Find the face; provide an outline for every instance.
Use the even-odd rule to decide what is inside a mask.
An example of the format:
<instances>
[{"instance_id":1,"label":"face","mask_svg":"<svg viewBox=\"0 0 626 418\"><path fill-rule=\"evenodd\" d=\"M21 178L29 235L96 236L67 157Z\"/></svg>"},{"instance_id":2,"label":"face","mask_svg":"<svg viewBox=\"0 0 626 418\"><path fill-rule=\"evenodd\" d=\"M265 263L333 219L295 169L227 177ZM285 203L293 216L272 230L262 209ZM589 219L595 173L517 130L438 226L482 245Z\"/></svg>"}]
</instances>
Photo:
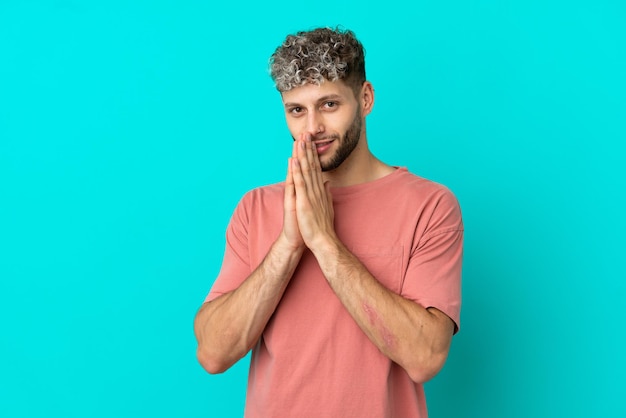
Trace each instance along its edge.
<instances>
[{"instance_id":1,"label":"face","mask_svg":"<svg viewBox=\"0 0 626 418\"><path fill-rule=\"evenodd\" d=\"M362 133L363 119L360 105L351 89L341 81L331 82L327 81L319 85L310 84L295 88L282 94L288 127L294 140L304 134L310 134L317 148L322 171L331 171L340 166L351 154L358 145Z\"/></svg>"}]
</instances>

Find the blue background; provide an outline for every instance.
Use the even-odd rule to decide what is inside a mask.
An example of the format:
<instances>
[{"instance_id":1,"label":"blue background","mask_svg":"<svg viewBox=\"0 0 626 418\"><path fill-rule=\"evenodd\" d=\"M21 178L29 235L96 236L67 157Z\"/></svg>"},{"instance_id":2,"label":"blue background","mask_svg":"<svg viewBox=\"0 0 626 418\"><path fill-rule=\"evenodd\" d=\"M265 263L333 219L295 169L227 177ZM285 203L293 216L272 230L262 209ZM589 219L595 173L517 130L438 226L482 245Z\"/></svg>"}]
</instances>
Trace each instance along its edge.
<instances>
[{"instance_id":1,"label":"blue background","mask_svg":"<svg viewBox=\"0 0 626 418\"><path fill-rule=\"evenodd\" d=\"M626 128L626 4L622 1L460 1L289 3L228 2L218 6L205 1L0 1L0 417L239 417L243 411L247 366L244 360L219 377L206 374L196 362L192 320L220 267L226 224L235 205L246 189L283 180L291 145L279 100L267 72L267 59L288 32L338 24L354 30L366 47L368 77L376 88L376 105L367 122L372 151L383 160L449 186L462 203L466 229L463 323L443 372L426 385L431 417L626 417L623 346L625 279L624 175Z\"/></svg>"}]
</instances>

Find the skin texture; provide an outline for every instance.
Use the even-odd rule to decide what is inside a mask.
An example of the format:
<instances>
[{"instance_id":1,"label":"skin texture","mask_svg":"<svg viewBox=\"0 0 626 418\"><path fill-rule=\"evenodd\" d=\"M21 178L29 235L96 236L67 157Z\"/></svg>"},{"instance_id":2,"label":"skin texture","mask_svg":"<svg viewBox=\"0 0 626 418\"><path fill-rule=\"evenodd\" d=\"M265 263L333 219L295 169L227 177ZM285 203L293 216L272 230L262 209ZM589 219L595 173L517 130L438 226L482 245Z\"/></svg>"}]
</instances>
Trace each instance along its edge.
<instances>
[{"instance_id":1,"label":"skin texture","mask_svg":"<svg viewBox=\"0 0 626 418\"><path fill-rule=\"evenodd\" d=\"M215 373L226 370L254 346L278 304L303 252L307 248L314 254L329 285L362 330L381 352L405 369L413 381L420 383L430 379L441 369L447 356L454 328L452 320L435 308L425 308L390 291L380 284L338 238L334 229L334 213L330 186L345 186L371 181L391 173L393 169L375 158L368 149L364 119L371 111L374 101L374 92L370 82L365 82L358 96L341 81L299 87L282 94L287 124L294 140L285 183L283 230L261 264L238 289L204 305L196 315L195 330L198 341L198 359L208 372ZM349 131L360 125L358 142L351 145ZM353 146L352 151L344 158L340 150ZM334 169L332 161L340 162ZM317 146L324 150L318 155Z\"/></svg>"},{"instance_id":2,"label":"skin texture","mask_svg":"<svg viewBox=\"0 0 626 418\"><path fill-rule=\"evenodd\" d=\"M339 167L350 155L358 145L362 130L363 123L360 106L359 106L351 124L343 136L335 133L331 134L324 134L323 129L315 139L315 144L319 145L321 150L325 144L339 144L336 148L331 157L325 159L324 161L320 160L320 164L322 172L332 171ZM290 112L302 112L297 106ZM324 110L331 112L335 109L331 107ZM299 117L300 115L295 114L291 116Z\"/></svg>"}]
</instances>

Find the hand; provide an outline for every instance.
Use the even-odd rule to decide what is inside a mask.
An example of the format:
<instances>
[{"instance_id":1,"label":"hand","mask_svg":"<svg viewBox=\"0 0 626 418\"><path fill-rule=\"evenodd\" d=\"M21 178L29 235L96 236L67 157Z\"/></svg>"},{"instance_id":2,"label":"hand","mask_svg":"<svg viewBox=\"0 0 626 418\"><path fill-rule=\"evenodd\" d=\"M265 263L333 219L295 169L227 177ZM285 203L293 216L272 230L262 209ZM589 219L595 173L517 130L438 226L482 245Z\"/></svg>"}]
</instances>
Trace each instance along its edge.
<instances>
[{"instance_id":1,"label":"hand","mask_svg":"<svg viewBox=\"0 0 626 418\"><path fill-rule=\"evenodd\" d=\"M284 198L284 214L282 235L286 240L289 246L294 249L298 249L304 246L304 242L300 233L297 220L296 205L296 193L293 177L292 162L293 158L290 158L288 162L288 170L285 183ZM295 140L293 147L293 156L297 154L296 150L297 142Z\"/></svg>"},{"instance_id":2,"label":"hand","mask_svg":"<svg viewBox=\"0 0 626 418\"><path fill-rule=\"evenodd\" d=\"M318 154L309 134L303 134L299 140L295 141L290 170L295 190L296 216L297 222L301 236L306 246L315 252L316 247L323 244L326 240L336 238L334 227L334 211L328 183L324 183Z\"/></svg>"}]
</instances>

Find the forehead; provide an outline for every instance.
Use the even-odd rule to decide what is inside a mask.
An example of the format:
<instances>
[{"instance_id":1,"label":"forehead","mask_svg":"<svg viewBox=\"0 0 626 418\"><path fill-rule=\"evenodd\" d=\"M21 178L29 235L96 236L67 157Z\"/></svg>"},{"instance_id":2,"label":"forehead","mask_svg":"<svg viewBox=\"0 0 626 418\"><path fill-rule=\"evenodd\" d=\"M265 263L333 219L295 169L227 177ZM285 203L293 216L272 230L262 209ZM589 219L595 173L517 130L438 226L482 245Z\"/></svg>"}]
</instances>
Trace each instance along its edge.
<instances>
[{"instance_id":1,"label":"forehead","mask_svg":"<svg viewBox=\"0 0 626 418\"><path fill-rule=\"evenodd\" d=\"M315 102L323 98L331 96L337 96L344 99L355 99L352 91L342 80L332 81L325 80L320 84L306 84L281 93L283 103L298 103L303 104L307 102Z\"/></svg>"}]
</instances>

